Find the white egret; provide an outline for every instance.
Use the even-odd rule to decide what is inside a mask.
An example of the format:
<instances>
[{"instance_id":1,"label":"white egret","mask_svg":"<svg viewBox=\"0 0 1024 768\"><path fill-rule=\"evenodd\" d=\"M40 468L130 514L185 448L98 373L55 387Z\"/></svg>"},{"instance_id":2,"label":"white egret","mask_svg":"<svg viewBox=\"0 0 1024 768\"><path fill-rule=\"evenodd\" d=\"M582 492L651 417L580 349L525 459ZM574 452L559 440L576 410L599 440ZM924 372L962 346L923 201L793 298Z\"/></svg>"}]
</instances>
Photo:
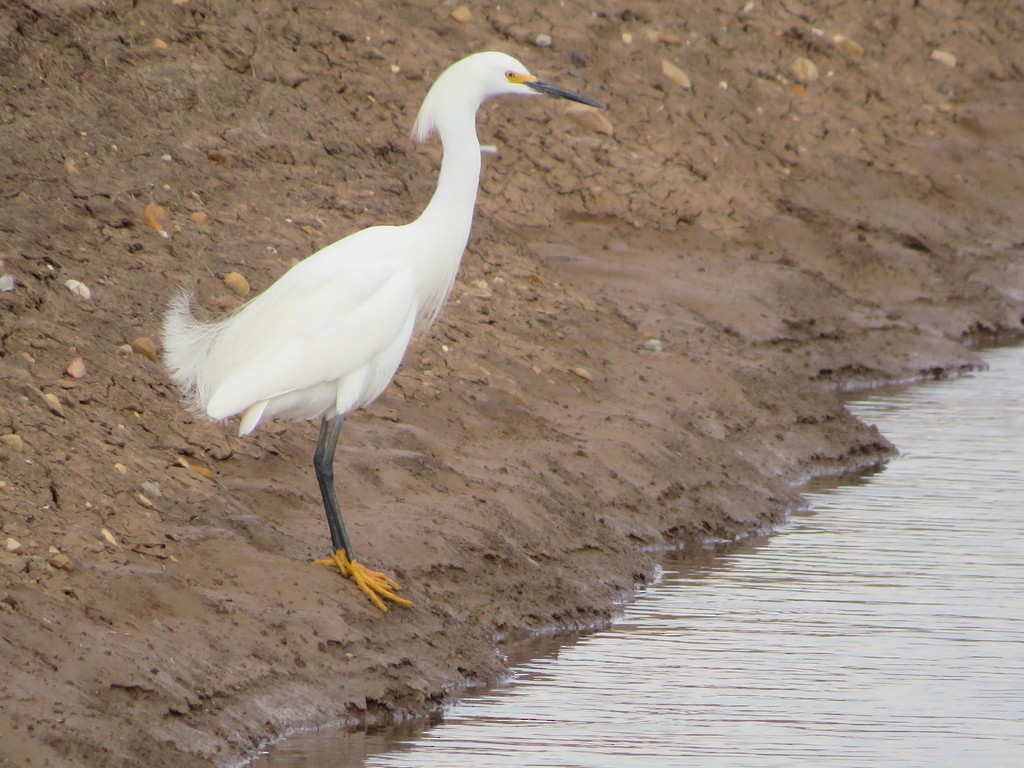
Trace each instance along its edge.
<instances>
[{"instance_id":1,"label":"white egret","mask_svg":"<svg viewBox=\"0 0 1024 768\"><path fill-rule=\"evenodd\" d=\"M452 288L470 232L481 167L481 151L474 120L480 105L491 96L543 94L598 107L603 106L589 98L537 79L515 58L499 52L481 52L457 61L440 75L427 94L413 128L413 138L421 143L438 133L444 149L437 189L420 217L405 226L373 226L327 246L293 267L261 294L219 322L204 323L192 316L192 295L183 289L172 301L162 324L166 363L191 408L217 421L241 414L239 435L248 435L262 422L275 418L291 420L322 419L314 463L335 553L315 563L332 566L353 579L380 610L388 610L381 598L409 606L411 602L394 594L398 586L390 577L358 563L340 513L333 480L333 458L345 414L373 402L388 386L400 365L415 330L433 322Z\"/></svg>"}]
</instances>

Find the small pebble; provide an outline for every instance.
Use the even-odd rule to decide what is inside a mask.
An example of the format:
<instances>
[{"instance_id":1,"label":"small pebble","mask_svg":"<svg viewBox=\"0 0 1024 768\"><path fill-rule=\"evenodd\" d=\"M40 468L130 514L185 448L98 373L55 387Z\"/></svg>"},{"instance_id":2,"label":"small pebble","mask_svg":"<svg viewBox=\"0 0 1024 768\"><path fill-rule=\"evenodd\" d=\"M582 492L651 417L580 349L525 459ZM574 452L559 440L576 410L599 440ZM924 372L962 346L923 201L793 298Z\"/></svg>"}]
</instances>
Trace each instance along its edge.
<instances>
[{"instance_id":1,"label":"small pebble","mask_svg":"<svg viewBox=\"0 0 1024 768\"><path fill-rule=\"evenodd\" d=\"M608 118L600 111L595 108L586 105L574 104L566 108L566 114L577 123L587 129L595 132L611 136L614 135L614 127Z\"/></svg>"},{"instance_id":2,"label":"small pebble","mask_svg":"<svg viewBox=\"0 0 1024 768\"><path fill-rule=\"evenodd\" d=\"M15 288L15 281L13 275L5 274L0 277L0 291L5 292L13 292Z\"/></svg>"},{"instance_id":3,"label":"small pebble","mask_svg":"<svg viewBox=\"0 0 1024 768\"><path fill-rule=\"evenodd\" d=\"M858 57L863 56L864 52L863 47L854 41L841 34L837 34L833 36L833 44L845 53L851 56Z\"/></svg>"},{"instance_id":4,"label":"small pebble","mask_svg":"<svg viewBox=\"0 0 1024 768\"><path fill-rule=\"evenodd\" d=\"M149 481L141 483L141 489L146 496L150 498L161 498L163 495L159 485L154 482Z\"/></svg>"},{"instance_id":5,"label":"small pebble","mask_svg":"<svg viewBox=\"0 0 1024 768\"><path fill-rule=\"evenodd\" d=\"M101 531L101 533L106 542L112 546L116 547L120 546L117 541L113 534L107 529L103 528Z\"/></svg>"},{"instance_id":6,"label":"small pebble","mask_svg":"<svg viewBox=\"0 0 1024 768\"><path fill-rule=\"evenodd\" d=\"M11 433L11 434L0 435L0 443L2 443L13 450L20 451L24 449L24 441L19 435Z\"/></svg>"},{"instance_id":7,"label":"small pebble","mask_svg":"<svg viewBox=\"0 0 1024 768\"><path fill-rule=\"evenodd\" d=\"M553 42L552 37L548 34L544 33L540 33L535 37L534 43L536 46L546 48L551 47Z\"/></svg>"},{"instance_id":8,"label":"small pebble","mask_svg":"<svg viewBox=\"0 0 1024 768\"><path fill-rule=\"evenodd\" d=\"M801 83L808 84L817 80L819 76L818 67L810 60L803 57L798 57L790 64L790 70L795 79Z\"/></svg>"},{"instance_id":9,"label":"small pebble","mask_svg":"<svg viewBox=\"0 0 1024 768\"><path fill-rule=\"evenodd\" d=\"M223 280L226 285L240 297L245 297L249 295L250 291L250 287L246 278L241 274L237 272L230 272L224 275Z\"/></svg>"},{"instance_id":10,"label":"small pebble","mask_svg":"<svg viewBox=\"0 0 1024 768\"><path fill-rule=\"evenodd\" d=\"M633 40L632 34L628 32L624 32L621 36L622 42L626 44L631 44Z\"/></svg>"},{"instance_id":11,"label":"small pebble","mask_svg":"<svg viewBox=\"0 0 1024 768\"><path fill-rule=\"evenodd\" d=\"M152 201L145 207L142 217L142 223L158 232L163 238L169 238L172 228L170 217L166 209Z\"/></svg>"},{"instance_id":12,"label":"small pebble","mask_svg":"<svg viewBox=\"0 0 1024 768\"><path fill-rule=\"evenodd\" d=\"M153 508L154 506L153 502L143 493L137 494L137 498L140 503L143 507L149 508Z\"/></svg>"},{"instance_id":13,"label":"small pebble","mask_svg":"<svg viewBox=\"0 0 1024 768\"><path fill-rule=\"evenodd\" d=\"M79 173L77 165L73 159L67 159L64 164L65 170L69 175L75 175Z\"/></svg>"},{"instance_id":14,"label":"small pebble","mask_svg":"<svg viewBox=\"0 0 1024 768\"><path fill-rule=\"evenodd\" d=\"M132 341L130 346L132 351L145 357L156 363L158 358L155 342L148 337L138 337Z\"/></svg>"},{"instance_id":15,"label":"small pebble","mask_svg":"<svg viewBox=\"0 0 1024 768\"><path fill-rule=\"evenodd\" d=\"M655 30L646 30L644 33L644 38L647 42L656 43L662 43L672 45L678 45L682 43L682 39L677 35Z\"/></svg>"},{"instance_id":16,"label":"small pebble","mask_svg":"<svg viewBox=\"0 0 1024 768\"><path fill-rule=\"evenodd\" d=\"M20 542L8 536L5 541L5 550L10 553L17 554L21 552L23 548Z\"/></svg>"},{"instance_id":17,"label":"small pebble","mask_svg":"<svg viewBox=\"0 0 1024 768\"><path fill-rule=\"evenodd\" d=\"M178 459L178 464L206 478L211 479L215 478L215 473L210 469L199 464L190 462L185 457L181 456Z\"/></svg>"},{"instance_id":18,"label":"small pebble","mask_svg":"<svg viewBox=\"0 0 1024 768\"><path fill-rule=\"evenodd\" d=\"M122 463L119 462L114 464L114 468L118 473L122 475L126 475L128 471L127 467Z\"/></svg>"},{"instance_id":19,"label":"small pebble","mask_svg":"<svg viewBox=\"0 0 1024 768\"><path fill-rule=\"evenodd\" d=\"M451 18L460 23L469 23L472 19L472 14L469 8L465 5L460 5L451 12Z\"/></svg>"},{"instance_id":20,"label":"small pebble","mask_svg":"<svg viewBox=\"0 0 1024 768\"><path fill-rule=\"evenodd\" d=\"M934 49L931 54L931 59L948 67L955 68L957 64L957 57L950 52L939 49Z\"/></svg>"},{"instance_id":21,"label":"small pebble","mask_svg":"<svg viewBox=\"0 0 1024 768\"><path fill-rule=\"evenodd\" d=\"M202 227L208 223L208 214L201 211L197 211L190 214L191 220Z\"/></svg>"},{"instance_id":22,"label":"small pebble","mask_svg":"<svg viewBox=\"0 0 1024 768\"><path fill-rule=\"evenodd\" d=\"M643 346L646 350L657 352L663 351L664 346L661 340L654 338L645 339Z\"/></svg>"},{"instance_id":23,"label":"small pebble","mask_svg":"<svg viewBox=\"0 0 1024 768\"><path fill-rule=\"evenodd\" d=\"M86 367L84 361L81 357L76 357L69 363L66 369L66 373L73 378L78 379L83 379L86 375Z\"/></svg>"},{"instance_id":24,"label":"small pebble","mask_svg":"<svg viewBox=\"0 0 1024 768\"><path fill-rule=\"evenodd\" d=\"M686 72L676 65L667 60L662 60L661 69L663 75L680 87L688 90L692 88L692 83Z\"/></svg>"},{"instance_id":25,"label":"small pebble","mask_svg":"<svg viewBox=\"0 0 1024 768\"><path fill-rule=\"evenodd\" d=\"M569 369L571 373L589 382L593 382L594 378L593 374L586 369L581 367L575 367Z\"/></svg>"},{"instance_id":26,"label":"small pebble","mask_svg":"<svg viewBox=\"0 0 1024 768\"><path fill-rule=\"evenodd\" d=\"M68 571L72 570L73 565L70 557L63 553L59 553L54 555L50 558L49 563L52 567L62 570Z\"/></svg>"},{"instance_id":27,"label":"small pebble","mask_svg":"<svg viewBox=\"0 0 1024 768\"><path fill-rule=\"evenodd\" d=\"M52 393L43 393L43 399L50 411L59 416L64 417L64 411L63 406L57 396Z\"/></svg>"},{"instance_id":28,"label":"small pebble","mask_svg":"<svg viewBox=\"0 0 1024 768\"><path fill-rule=\"evenodd\" d=\"M80 281L73 279L69 279L64 284L66 288L74 294L82 298L87 300L91 298L91 291L85 284Z\"/></svg>"},{"instance_id":29,"label":"small pebble","mask_svg":"<svg viewBox=\"0 0 1024 768\"><path fill-rule=\"evenodd\" d=\"M163 50L168 48L168 44L161 39L158 38L153 40L152 44L154 48Z\"/></svg>"}]
</instances>

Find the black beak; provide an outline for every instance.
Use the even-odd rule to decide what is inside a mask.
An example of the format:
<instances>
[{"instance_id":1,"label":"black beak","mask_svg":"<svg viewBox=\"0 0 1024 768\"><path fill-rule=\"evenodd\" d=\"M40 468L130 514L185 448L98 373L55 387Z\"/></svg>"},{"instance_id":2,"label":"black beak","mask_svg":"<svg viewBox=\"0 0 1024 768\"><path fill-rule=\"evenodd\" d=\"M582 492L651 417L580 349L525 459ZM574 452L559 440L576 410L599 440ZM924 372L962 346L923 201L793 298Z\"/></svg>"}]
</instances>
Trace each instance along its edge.
<instances>
[{"instance_id":1,"label":"black beak","mask_svg":"<svg viewBox=\"0 0 1024 768\"><path fill-rule=\"evenodd\" d=\"M542 94L579 103L598 108L605 108L605 105L578 93L546 82L538 79L523 83L535 91Z\"/></svg>"}]
</instances>

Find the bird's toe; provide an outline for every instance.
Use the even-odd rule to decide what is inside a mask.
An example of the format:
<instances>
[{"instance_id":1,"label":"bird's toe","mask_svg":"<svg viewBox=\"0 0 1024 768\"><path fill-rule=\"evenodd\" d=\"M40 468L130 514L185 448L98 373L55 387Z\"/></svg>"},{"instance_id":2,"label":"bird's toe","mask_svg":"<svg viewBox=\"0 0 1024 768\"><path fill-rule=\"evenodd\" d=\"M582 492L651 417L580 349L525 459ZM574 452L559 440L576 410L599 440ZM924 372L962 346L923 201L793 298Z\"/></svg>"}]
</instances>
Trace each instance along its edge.
<instances>
[{"instance_id":1,"label":"bird's toe","mask_svg":"<svg viewBox=\"0 0 1024 768\"><path fill-rule=\"evenodd\" d=\"M337 568L342 575L351 578L356 584L383 613L388 611L386 600L408 607L412 606L412 601L394 594L400 587L398 583L385 573L368 568L356 561L349 560L344 549L340 549L328 558L317 559L313 563L326 566Z\"/></svg>"}]
</instances>

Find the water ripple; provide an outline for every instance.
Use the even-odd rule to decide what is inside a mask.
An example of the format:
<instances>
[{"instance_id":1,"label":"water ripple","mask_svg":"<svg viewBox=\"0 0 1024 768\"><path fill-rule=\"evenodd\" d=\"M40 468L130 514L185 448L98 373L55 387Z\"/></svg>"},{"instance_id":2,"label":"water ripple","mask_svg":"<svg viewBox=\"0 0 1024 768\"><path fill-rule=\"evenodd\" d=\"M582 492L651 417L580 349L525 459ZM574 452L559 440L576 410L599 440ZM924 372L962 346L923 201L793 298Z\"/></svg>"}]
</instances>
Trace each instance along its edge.
<instances>
[{"instance_id":1,"label":"water ripple","mask_svg":"<svg viewBox=\"0 0 1024 768\"><path fill-rule=\"evenodd\" d=\"M666 581L626 611L622 621L606 631L581 638L518 667L510 687L456 704L438 727L378 735L318 736L311 747L280 751L266 767L364 765L373 768L416 766L559 766L589 768L644 766L791 766L799 762L832 766L1017 766L1024 755L1024 407L1024 349L993 351L990 372L954 381L922 385L850 406L863 420L876 424L903 452L887 469L854 484L810 493L811 508L774 537L699 563L682 559L666 564Z\"/></svg>"}]
</instances>

